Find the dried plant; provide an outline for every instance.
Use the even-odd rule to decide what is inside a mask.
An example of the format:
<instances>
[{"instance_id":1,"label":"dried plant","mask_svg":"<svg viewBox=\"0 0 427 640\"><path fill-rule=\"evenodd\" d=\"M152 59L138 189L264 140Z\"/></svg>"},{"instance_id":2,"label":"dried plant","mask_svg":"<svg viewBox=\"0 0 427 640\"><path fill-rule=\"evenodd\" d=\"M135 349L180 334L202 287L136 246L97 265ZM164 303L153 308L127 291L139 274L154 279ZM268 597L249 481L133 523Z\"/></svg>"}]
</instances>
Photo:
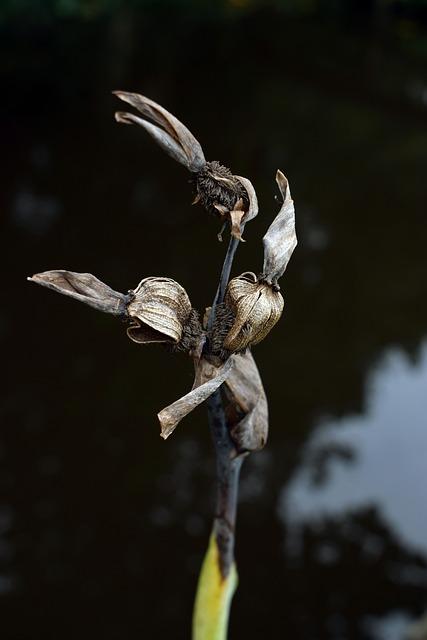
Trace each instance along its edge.
<instances>
[{"instance_id":1,"label":"dried plant","mask_svg":"<svg viewBox=\"0 0 427 640\"><path fill-rule=\"evenodd\" d=\"M248 179L234 175L218 162L206 162L201 145L186 127L164 108L145 97L134 93L114 92L118 97L135 108L142 116L121 112L116 113L117 122L141 125L166 152L191 172L196 198L209 213L214 213L230 230L230 238L214 302L205 310L202 320L192 305L185 289L169 277L145 277L135 289L124 294L115 291L91 274L60 270L54 270L34 275L29 280L82 302L96 309L116 316L125 321L128 338L139 344L164 343L173 351L184 352L192 358L195 372L193 387L187 394L158 413L162 438L168 438L182 419L203 402L207 400L209 421L217 457L217 497L211 540L199 580L193 619L193 640L221 640L226 638L230 602L237 584L237 575L234 559L234 537L239 471L245 456L264 447L268 437L268 408L266 396L251 348L267 336L282 314L284 303L277 280L283 275L296 244L294 208L287 179L277 170L276 179L282 198L281 208L264 237L264 260L262 273L246 272L230 280L232 262L246 223L258 214L258 203L254 188Z\"/></svg>"}]
</instances>

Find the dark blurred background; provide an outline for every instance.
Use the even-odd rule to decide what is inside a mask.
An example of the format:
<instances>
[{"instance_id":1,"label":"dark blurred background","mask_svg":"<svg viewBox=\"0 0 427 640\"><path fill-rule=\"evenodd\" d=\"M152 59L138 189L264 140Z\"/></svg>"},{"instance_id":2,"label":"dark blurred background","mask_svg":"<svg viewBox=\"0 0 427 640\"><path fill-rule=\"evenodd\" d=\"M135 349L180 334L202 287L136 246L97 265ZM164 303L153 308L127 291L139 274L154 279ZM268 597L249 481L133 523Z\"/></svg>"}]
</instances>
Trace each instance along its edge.
<instances>
[{"instance_id":1,"label":"dark blurred background","mask_svg":"<svg viewBox=\"0 0 427 640\"><path fill-rule=\"evenodd\" d=\"M190 389L192 364L159 348L131 344L119 322L26 282L25 276L54 267L91 272L123 292L148 275L168 275L183 284L199 309L212 301L224 249L216 240L217 222L193 206L186 171L161 152L141 129L116 125L112 113L122 105L110 94L114 88L145 93L186 122L202 143L208 159L219 159L255 183L261 214L247 228L233 273L261 268L263 234L278 209L274 173L279 167L288 175L296 204L299 245L282 283L287 308L279 325L254 351L269 398L272 427L267 448L244 463L236 545L240 584L232 607L230 639L387 640L426 638L420 631L427 606L426 421L427 373L427 218L427 2L398 0L234 0L213 2L121 0L2 0L0 4L0 132L2 163L0 198L3 277L0 323L3 368L0 439L0 635L3 640L109 640L139 638L189 639L193 596L211 525L214 460L203 406L184 421L167 443L160 440L156 412Z\"/></svg>"}]
</instances>

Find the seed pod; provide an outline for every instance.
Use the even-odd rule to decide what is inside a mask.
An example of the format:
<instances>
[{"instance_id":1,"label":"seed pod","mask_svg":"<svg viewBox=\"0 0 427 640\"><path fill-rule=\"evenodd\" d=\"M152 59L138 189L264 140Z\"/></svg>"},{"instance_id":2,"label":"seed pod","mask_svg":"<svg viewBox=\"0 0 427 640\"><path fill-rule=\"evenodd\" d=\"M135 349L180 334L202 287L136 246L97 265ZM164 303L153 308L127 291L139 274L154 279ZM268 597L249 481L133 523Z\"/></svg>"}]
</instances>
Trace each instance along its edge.
<instances>
[{"instance_id":1,"label":"seed pod","mask_svg":"<svg viewBox=\"0 0 427 640\"><path fill-rule=\"evenodd\" d=\"M191 353L198 341L202 332L198 313L192 308L187 294L183 287L170 278L160 277L151 277L143 279L135 290L124 294L115 291L91 274L59 270L53 270L33 275L29 280L82 302L96 309L131 321L127 331L129 338L138 343L171 343L174 349Z\"/></svg>"},{"instance_id":2,"label":"seed pod","mask_svg":"<svg viewBox=\"0 0 427 640\"><path fill-rule=\"evenodd\" d=\"M129 338L138 343L164 342L179 343L183 334L183 329L189 318L192 310L190 301L184 288L172 279L161 277L149 277L142 280L134 291L130 292L133 296L131 301L128 305L127 311L132 323L127 332Z\"/></svg>"},{"instance_id":3,"label":"seed pod","mask_svg":"<svg viewBox=\"0 0 427 640\"><path fill-rule=\"evenodd\" d=\"M257 215L258 209L255 192L249 180L235 175L226 167L217 161L206 162L203 150L199 142L184 124L163 107L152 100L140 94L120 91L114 91L114 95L136 109L142 116L120 111L115 114L116 121L123 124L136 124L144 128L167 153L191 172L195 197L193 203L200 202L207 211L218 217L224 222L229 221L233 237L240 239L244 224Z\"/></svg>"},{"instance_id":4,"label":"seed pod","mask_svg":"<svg viewBox=\"0 0 427 640\"><path fill-rule=\"evenodd\" d=\"M193 179L193 183L196 194L195 202L200 202L208 212L220 217L225 217L233 209L240 198L243 202L244 210L247 211L249 206L248 195L244 186L237 176L234 176L228 168L222 165L217 161L206 162L204 167L194 174Z\"/></svg>"},{"instance_id":5,"label":"seed pod","mask_svg":"<svg viewBox=\"0 0 427 640\"><path fill-rule=\"evenodd\" d=\"M235 320L224 341L224 349L234 352L244 351L247 347L259 343L269 332L279 319L282 313L284 304L283 298L277 288L259 280L253 272L246 272L230 281L227 288L225 299L225 304L234 312Z\"/></svg>"}]
</instances>

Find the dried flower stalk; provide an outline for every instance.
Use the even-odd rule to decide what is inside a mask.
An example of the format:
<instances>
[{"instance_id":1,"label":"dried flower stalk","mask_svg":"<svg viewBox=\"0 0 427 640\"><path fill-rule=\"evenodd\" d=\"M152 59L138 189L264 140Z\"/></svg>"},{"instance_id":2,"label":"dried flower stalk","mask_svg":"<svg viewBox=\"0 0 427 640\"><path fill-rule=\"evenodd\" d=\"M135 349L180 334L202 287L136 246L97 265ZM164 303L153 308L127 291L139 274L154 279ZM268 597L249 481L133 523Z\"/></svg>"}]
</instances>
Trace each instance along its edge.
<instances>
[{"instance_id":1,"label":"dried flower stalk","mask_svg":"<svg viewBox=\"0 0 427 640\"><path fill-rule=\"evenodd\" d=\"M29 280L126 321L128 338L139 344L162 343L193 358L195 373L193 389L158 413L162 438L168 438L181 420L197 406L207 400L209 421L217 457L217 490L215 515L211 539L200 579L194 615L193 640L225 640L231 598L238 582L234 558L234 541L239 473L244 456L265 446L268 434L268 405L260 375L250 349L264 339L282 315L284 303L277 280L283 275L296 244L295 213L288 182L283 173L277 170L276 179L283 201L279 212L263 238L264 258L262 275L246 272L230 280L232 263L246 224L258 214L258 202L254 188L248 179L234 174L217 161L207 162L201 145L189 130L178 119L157 103L139 94L117 91L114 95L136 109L140 115L124 112L116 112L116 121L126 124L136 124L144 128L167 153L191 172L196 201L230 227L230 239L214 301L206 311L202 325L184 288L170 277L145 277L135 289L125 294L117 292L89 273L55 270L35 274Z\"/></svg>"}]
</instances>

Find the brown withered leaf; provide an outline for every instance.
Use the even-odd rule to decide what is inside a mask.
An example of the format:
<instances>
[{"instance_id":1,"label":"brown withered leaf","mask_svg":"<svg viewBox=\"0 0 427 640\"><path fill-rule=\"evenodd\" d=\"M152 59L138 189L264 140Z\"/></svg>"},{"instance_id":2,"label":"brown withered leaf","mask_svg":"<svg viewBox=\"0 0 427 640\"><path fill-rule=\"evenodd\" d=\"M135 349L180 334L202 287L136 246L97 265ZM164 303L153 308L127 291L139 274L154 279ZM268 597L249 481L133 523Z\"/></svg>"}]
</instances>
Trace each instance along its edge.
<instances>
[{"instance_id":1,"label":"brown withered leaf","mask_svg":"<svg viewBox=\"0 0 427 640\"><path fill-rule=\"evenodd\" d=\"M169 437L175 429L179 422L199 405L209 398L223 383L228 377L234 366L234 356L231 356L225 363L220 366L216 366L210 363L203 357L195 362L195 379L192 390L184 396L158 413L158 417L161 427L161 437L165 439Z\"/></svg>"},{"instance_id":2,"label":"brown withered leaf","mask_svg":"<svg viewBox=\"0 0 427 640\"><path fill-rule=\"evenodd\" d=\"M98 310L115 315L123 315L126 311L126 304L128 300L127 296L115 291L91 274L87 273L79 273L63 270L52 270L36 274L28 278L28 280L68 296L86 304Z\"/></svg>"},{"instance_id":3,"label":"brown withered leaf","mask_svg":"<svg viewBox=\"0 0 427 640\"><path fill-rule=\"evenodd\" d=\"M268 435L268 403L257 366L251 352L247 351L243 354L234 355L234 366L223 387L228 404L226 411L231 435L239 453L260 450L265 446Z\"/></svg>"},{"instance_id":4,"label":"brown withered leaf","mask_svg":"<svg viewBox=\"0 0 427 640\"><path fill-rule=\"evenodd\" d=\"M263 278L269 283L275 283L279 277L283 275L292 254L297 244L297 240L295 228L295 212L294 205L291 195L288 181L282 172L278 170L276 174L276 181L284 201L278 214L270 226L263 239L264 253Z\"/></svg>"},{"instance_id":5,"label":"brown withered leaf","mask_svg":"<svg viewBox=\"0 0 427 640\"><path fill-rule=\"evenodd\" d=\"M205 166L206 162L201 145L189 130L174 116L160 105L146 97L139 94L114 90L113 94L136 109L142 114L143 118L127 112L116 112L115 117L118 122L126 124L137 124L145 129L168 154L187 168L190 172L197 172Z\"/></svg>"}]
</instances>

